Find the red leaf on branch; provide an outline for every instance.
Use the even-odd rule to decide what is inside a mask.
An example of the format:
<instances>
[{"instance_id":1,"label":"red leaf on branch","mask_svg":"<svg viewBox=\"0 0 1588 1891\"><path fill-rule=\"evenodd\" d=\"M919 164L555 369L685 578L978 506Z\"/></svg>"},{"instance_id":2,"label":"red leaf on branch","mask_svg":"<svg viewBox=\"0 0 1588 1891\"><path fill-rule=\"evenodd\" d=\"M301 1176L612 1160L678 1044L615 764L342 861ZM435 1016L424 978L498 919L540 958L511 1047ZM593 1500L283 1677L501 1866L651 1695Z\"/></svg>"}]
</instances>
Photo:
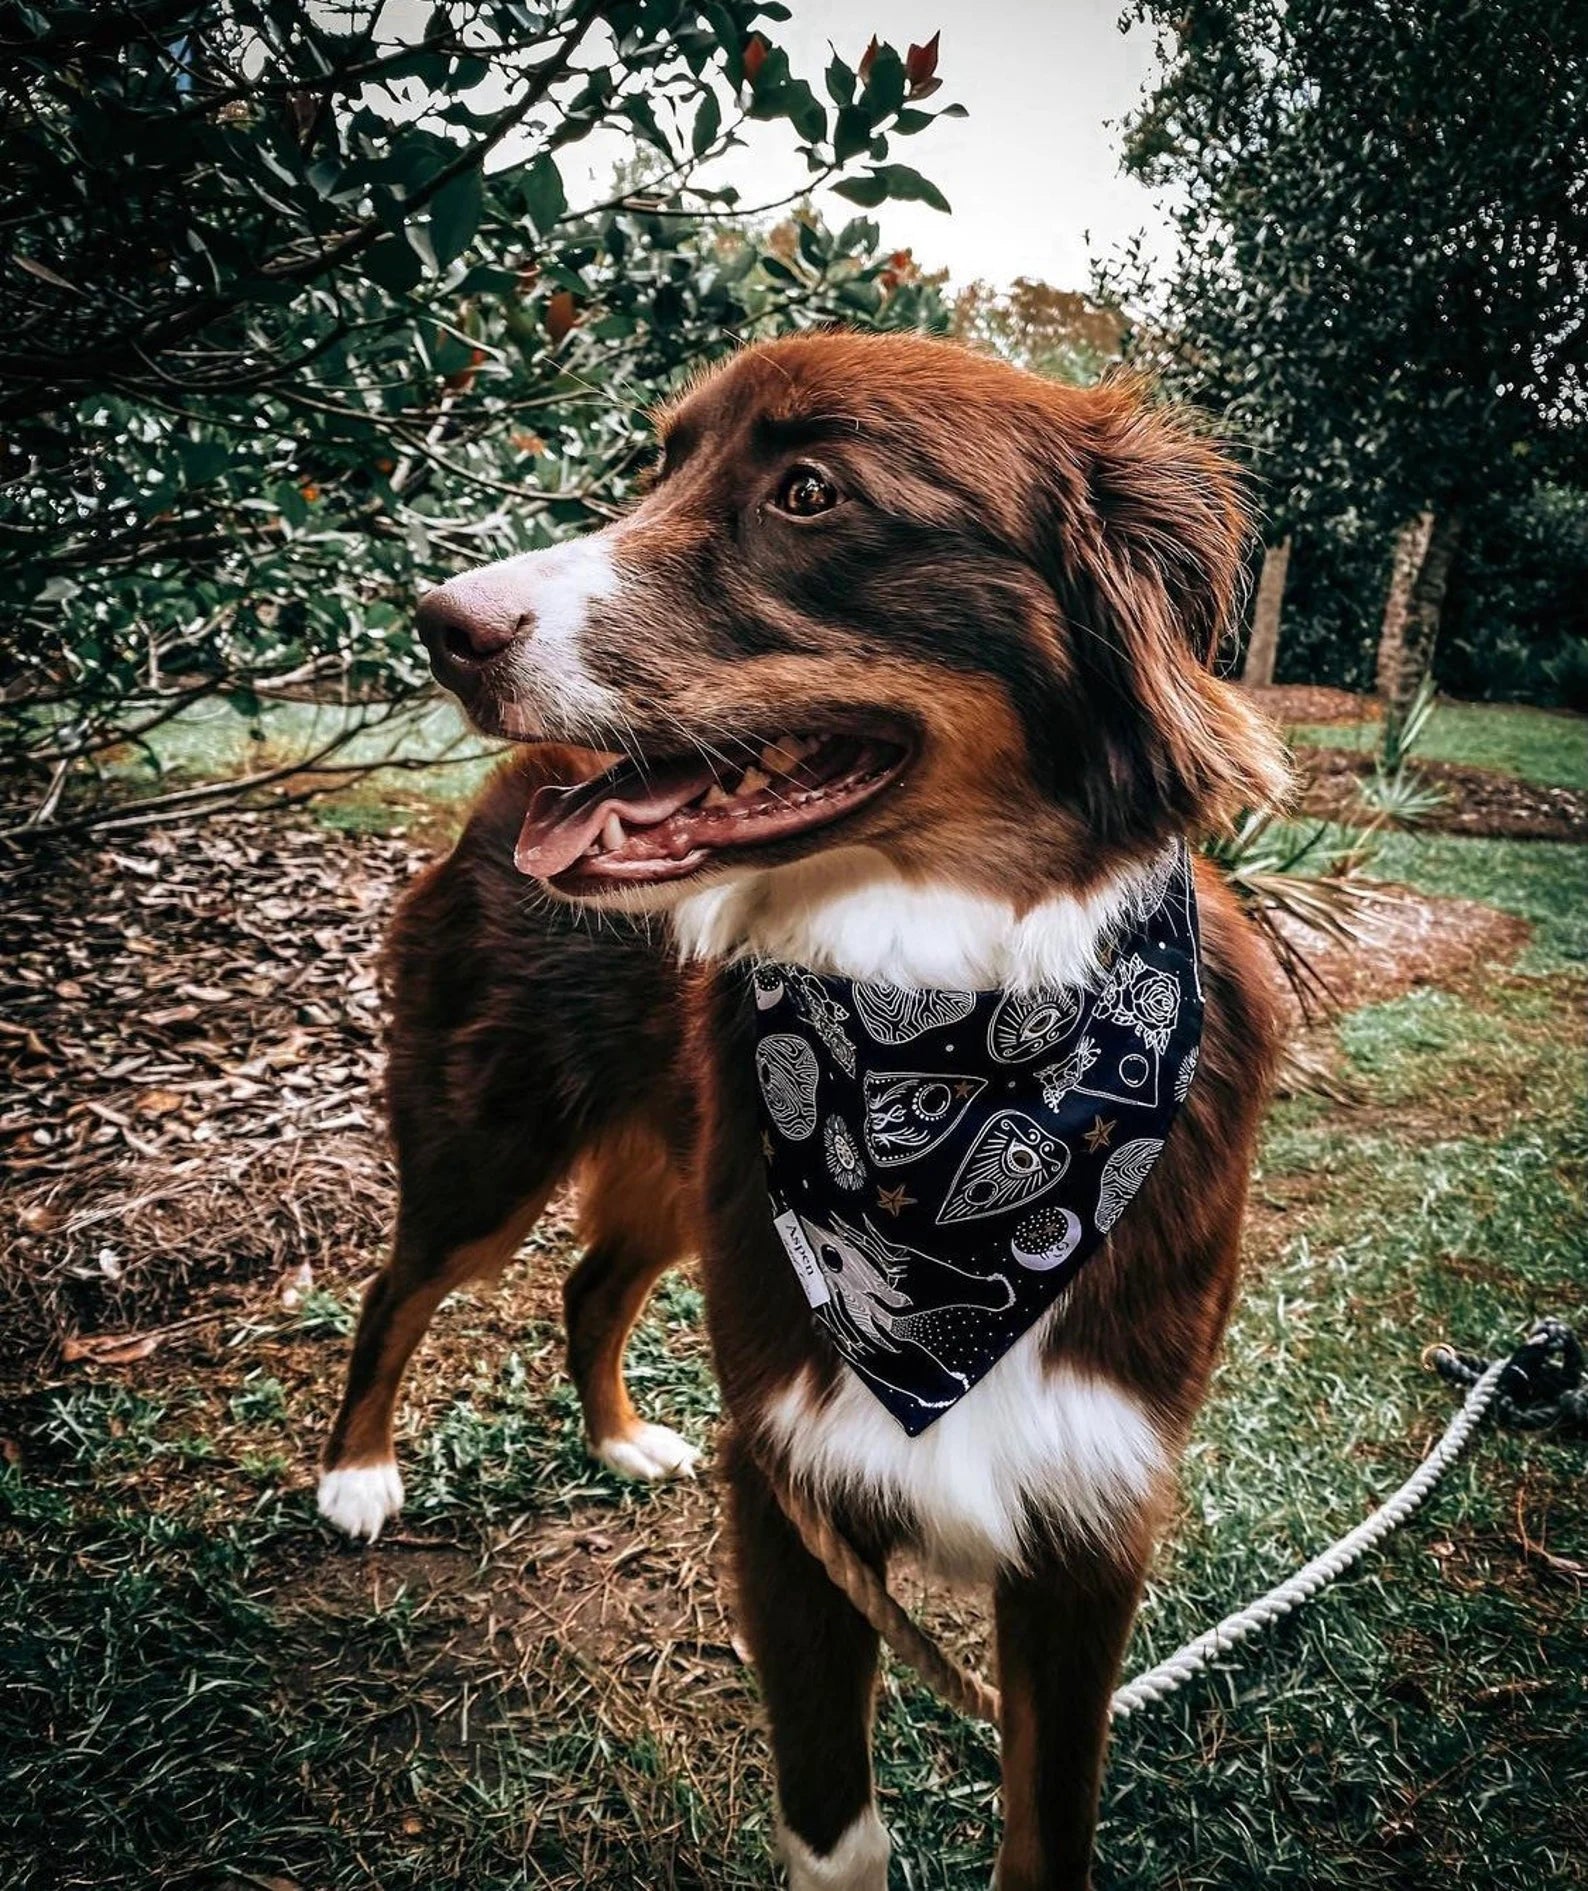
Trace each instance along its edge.
<instances>
[{"instance_id":1,"label":"red leaf on branch","mask_svg":"<svg viewBox=\"0 0 1588 1891\"><path fill-rule=\"evenodd\" d=\"M565 288L555 292L548 300L545 313L545 324L553 345L559 344L577 323L577 307L573 293Z\"/></svg>"},{"instance_id":2,"label":"red leaf on branch","mask_svg":"<svg viewBox=\"0 0 1588 1891\"><path fill-rule=\"evenodd\" d=\"M934 77L938 63L940 39L940 29L923 45L910 44L905 63L907 81L912 89L925 83Z\"/></svg>"},{"instance_id":3,"label":"red leaf on branch","mask_svg":"<svg viewBox=\"0 0 1588 1891\"><path fill-rule=\"evenodd\" d=\"M866 50L859 63L858 74L862 86L869 82L871 73L880 51L880 46L877 37L873 35Z\"/></svg>"},{"instance_id":4,"label":"red leaf on branch","mask_svg":"<svg viewBox=\"0 0 1588 1891\"><path fill-rule=\"evenodd\" d=\"M751 36L744 50L743 65L746 79L750 86L754 87L767 57L769 49L767 41L758 34Z\"/></svg>"}]
</instances>

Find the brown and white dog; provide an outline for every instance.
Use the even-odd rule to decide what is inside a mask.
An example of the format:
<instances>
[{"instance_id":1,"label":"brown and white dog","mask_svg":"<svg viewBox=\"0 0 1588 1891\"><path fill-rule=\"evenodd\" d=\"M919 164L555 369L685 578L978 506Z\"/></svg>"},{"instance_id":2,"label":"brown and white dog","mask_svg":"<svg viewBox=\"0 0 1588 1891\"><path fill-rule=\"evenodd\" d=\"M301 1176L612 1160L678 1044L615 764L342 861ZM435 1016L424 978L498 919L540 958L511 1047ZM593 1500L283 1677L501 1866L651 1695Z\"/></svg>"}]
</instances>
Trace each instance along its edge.
<instances>
[{"instance_id":1,"label":"brown and white dog","mask_svg":"<svg viewBox=\"0 0 1588 1891\"><path fill-rule=\"evenodd\" d=\"M1186 427L1122 386L1069 390L935 341L826 333L747 349L661 415L662 460L641 504L592 537L459 576L425 599L419 621L436 670L482 729L532 744L489 788L457 849L406 899L390 941L396 1012L388 1093L402 1180L394 1255L367 1297L321 1487L321 1509L352 1534L373 1536L401 1502L391 1418L402 1367L447 1290L506 1261L563 1178L581 1176L586 1254L566 1283L569 1356L595 1454L641 1478L687 1472L694 1454L674 1433L637 1418L622 1384L623 1343L661 1269L697 1250L724 1403L740 1609L769 1708L785 1857L795 1891L883 1891L890 1843L873 1804L870 1735L877 1639L784 1519L758 1462L800 1482L878 1568L899 1548L995 1587L1006 1823L996 1881L1003 1891L1086 1885L1110 1694L1179 1452L1205 1390L1234 1292L1247 1173L1276 1032L1263 956L1219 882L1199 876L1206 1011L1198 1079L1135 1206L1053 1309L948 1413L912 1440L825 1342L773 1230L761 1162L743 962L762 956L892 985L1034 988L1091 981L1101 947L1166 843L1271 798L1283 781L1274 740L1210 664L1238 588L1245 522L1227 464Z\"/></svg>"}]
</instances>

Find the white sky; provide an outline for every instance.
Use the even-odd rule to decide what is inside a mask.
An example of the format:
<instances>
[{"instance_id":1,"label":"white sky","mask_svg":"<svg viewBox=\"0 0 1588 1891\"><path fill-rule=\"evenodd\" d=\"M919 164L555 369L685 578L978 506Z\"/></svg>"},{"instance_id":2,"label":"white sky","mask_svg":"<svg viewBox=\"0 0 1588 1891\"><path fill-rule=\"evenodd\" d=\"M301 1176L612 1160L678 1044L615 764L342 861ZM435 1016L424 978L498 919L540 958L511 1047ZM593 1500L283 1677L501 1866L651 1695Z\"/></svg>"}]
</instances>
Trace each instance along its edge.
<instances>
[{"instance_id":1,"label":"white sky","mask_svg":"<svg viewBox=\"0 0 1588 1891\"><path fill-rule=\"evenodd\" d=\"M832 43L853 68L873 31L903 51L941 27L940 91L926 106L963 102L970 117L941 121L914 138L891 140L890 160L912 164L938 184L954 208L950 217L917 203L886 203L874 213L889 244L911 247L924 268L947 267L954 282L1034 276L1068 289L1088 286L1090 254L1108 254L1138 231L1146 232L1151 254L1163 255L1171 239L1146 190L1118 172L1119 120L1136 104L1154 63L1152 40L1140 27L1121 35L1118 23L1124 0L790 0L793 18L767 28L789 52L792 66L826 100L821 81ZM752 142L713 171L713 181L736 183L747 208L782 195L803 175L789 126L749 126ZM585 150L602 185L610 174L610 155L593 141L564 155L571 199L581 200L578 153ZM837 224L857 213L846 201L818 192L817 205Z\"/></svg>"}]
</instances>

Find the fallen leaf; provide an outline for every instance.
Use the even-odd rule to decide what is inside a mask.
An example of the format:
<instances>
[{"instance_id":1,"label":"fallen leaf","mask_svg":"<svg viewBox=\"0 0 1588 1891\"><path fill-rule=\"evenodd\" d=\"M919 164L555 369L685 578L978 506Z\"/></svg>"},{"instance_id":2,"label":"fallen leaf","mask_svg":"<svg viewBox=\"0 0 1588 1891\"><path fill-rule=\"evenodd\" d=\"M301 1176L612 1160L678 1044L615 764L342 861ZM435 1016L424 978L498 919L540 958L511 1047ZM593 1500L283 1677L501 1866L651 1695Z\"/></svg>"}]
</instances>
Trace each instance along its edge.
<instances>
[{"instance_id":1,"label":"fallen leaf","mask_svg":"<svg viewBox=\"0 0 1588 1891\"><path fill-rule=\"evenodd\" d=\"M62 1344L62 1359L67 1363L83 1362L107 1365L131 1363L149 1356L157 1349L163 1336L159 1333L139 1334L105 1334L89 1336L70 1336Z\"/></svg>"}]
</instances>

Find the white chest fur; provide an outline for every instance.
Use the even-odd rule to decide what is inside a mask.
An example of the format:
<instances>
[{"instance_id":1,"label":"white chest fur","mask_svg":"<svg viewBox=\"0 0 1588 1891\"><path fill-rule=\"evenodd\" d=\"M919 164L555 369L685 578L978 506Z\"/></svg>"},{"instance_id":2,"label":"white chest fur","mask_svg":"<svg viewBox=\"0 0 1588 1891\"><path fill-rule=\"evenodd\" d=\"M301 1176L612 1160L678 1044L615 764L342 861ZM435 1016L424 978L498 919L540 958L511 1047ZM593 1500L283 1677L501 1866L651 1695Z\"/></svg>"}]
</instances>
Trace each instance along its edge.
<instances>
[{"instance_id":1,"label":"white chest fur","mask_svg":"<svg viewBox=\"0 0 1588 1891\"><path fill-rule=\"evenodd\" d=\"M806 1374L780 1387L759 1416L767 1437L787 1452L790 1473L820 1494L844 1495L892 1517L917 1538L930 1561L948 1573L978 1578L1023 1559L1029 1515L1038 1507L1080 1537L1100 1541L1147 1499L1167 1464L1167 1452L1144 1407L1130 1392L1100 1375L1044 1362L1042 1338L1063 1315L1062 1299L970 1392L916 1438L910 1438L857 1376L844 1370L825 1398ZM906 886L876 857L857 849L718 885L683 902L672 917L682 952L704 958L762 957L803 964L822 973L906 985L1022 989L1091 983L1107 933L1139 904L1149 871L1123 877L1084 899L1059 896L1018 917L1007 905L944 888Z\"/></svg>"}]
</instances>

